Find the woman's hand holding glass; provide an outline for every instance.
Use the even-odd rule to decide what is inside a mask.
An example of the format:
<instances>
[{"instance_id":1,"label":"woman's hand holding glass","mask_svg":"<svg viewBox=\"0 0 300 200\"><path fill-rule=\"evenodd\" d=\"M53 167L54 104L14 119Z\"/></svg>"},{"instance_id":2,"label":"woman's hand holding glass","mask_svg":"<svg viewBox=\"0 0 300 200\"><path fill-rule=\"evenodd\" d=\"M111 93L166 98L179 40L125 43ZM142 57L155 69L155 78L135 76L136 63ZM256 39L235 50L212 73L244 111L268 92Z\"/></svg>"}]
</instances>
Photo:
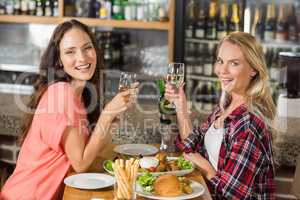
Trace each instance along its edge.
<instances>
[{"instance_id":1,"label":"woman's hand holding glass","mask_svg":"<svg viewBox=\"0 0 300 200\"><path fill-rule=\"evenodd\" d=\"M168 83L166 84L165 93L165 97L167 100L175 105L177 113L186 112L187 112L187 103L186 96L184 90L184 83L181 83L178 88L175 88L172 84Z\"/></svg>"},{"instance_id":2,"label":"woman's hand holding glass","mask_svg":"<svg viewBox=\"0 0 300 200\"><path fill-rule=\"evenodd\" d=\"M175 100L179 98L176 98L177 95L178 97L180 88L183 92L184 78L184 64L182 63L170 63L167 70L166 81L167 87L169 90L164 94L170 95L166 99L172 103L172 107L175 108L177 107L175 103L176 103ZM179 110L177 109L176 109L177 111Z\"/></svg>"},{"instance_id":3,"label":"woman's hand holding glass","mask_svg":"<svg viewBox=\"0 0 300 200\"><path fill-rule=\"evenodd\" d=\"M128 100L130 97L131 90L126 90L122 92L120 92L104 107L103 113L110 117L110 121L113 121L117 116L121 114L129 108L132 102Z\"/></svg>"}]
</instances>

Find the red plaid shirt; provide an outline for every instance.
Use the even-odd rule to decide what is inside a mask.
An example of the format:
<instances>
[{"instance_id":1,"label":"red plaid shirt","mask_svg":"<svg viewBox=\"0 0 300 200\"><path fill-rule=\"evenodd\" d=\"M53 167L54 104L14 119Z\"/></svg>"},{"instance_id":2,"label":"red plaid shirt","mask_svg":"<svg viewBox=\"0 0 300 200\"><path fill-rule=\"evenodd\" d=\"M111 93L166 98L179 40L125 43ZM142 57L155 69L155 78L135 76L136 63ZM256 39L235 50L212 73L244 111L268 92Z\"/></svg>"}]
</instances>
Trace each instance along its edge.
<instances>
[{"instance_id":1,"label":"red plaid shirt","mask_svg":"<svg viewBox=\"0 0 300 200\"><path fill-rule=\"evenodd\" d=\"M217 173L213 178L208 181L208 186L217 199L226 199L239 200L243 199L252 200L260 200L275 199L274 194L275 190L274 179L274 167L271 141L271 137L267 127L260 117L253 113L249 112L245 105L241 105L232 112L225 120L225 131L220 150ZM204 143L204 137L206 132L213 123L220 115L220 108L217 107L205 123L198 127L194 128L192 133L183 141L178 137L175 144L183 151L187 153L194 152L198 152L208 160L208 155Z\"/></svg>"}]
</instances>

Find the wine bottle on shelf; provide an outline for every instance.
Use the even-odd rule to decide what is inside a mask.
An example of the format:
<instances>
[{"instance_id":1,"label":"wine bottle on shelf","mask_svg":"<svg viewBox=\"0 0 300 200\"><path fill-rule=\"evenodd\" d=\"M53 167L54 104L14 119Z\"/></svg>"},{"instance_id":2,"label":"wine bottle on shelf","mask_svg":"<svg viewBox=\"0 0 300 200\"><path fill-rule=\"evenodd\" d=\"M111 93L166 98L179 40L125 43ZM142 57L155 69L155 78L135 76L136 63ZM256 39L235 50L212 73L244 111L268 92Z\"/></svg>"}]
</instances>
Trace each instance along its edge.
<instances>
[{"instance_id":1,"label":"wine bottle on shelf","mask_svg":"<svg viewBox=\"0 0 300 200\"><path fill-rule=\"evenodd\" d=\"M273 48L269 50L271 50L270 62L269 71L269 75L271 80L278 80L278 73L279 73L278 69L278 65L279 51L281 49L277 49Z\"/></svg>"},{"instance_id":2,"label":"wine bottle on shelf","mask_svg":"<svg viewBox=\"0 0 300 200\"><path fill-rule=\"evenodd\" d=\"M207 20L206 33L206 39L213 40L217 39L216 22L216 11L217 3L215 1L211 1L209 7L209 16Z\"/></svg>"},{"instance_id":3,"label":"wine bottle on shelf","mask_svg":"<svg viewBox=\"0 0 300 200\"><path fill-rule=\"evenodd\" d=\"M59 15L58 4L58 0L54 0L53 5L53 16L57 17Z\"/></svg>"},{"instance_id":4,"label":"wine bottle on shelf","mask_svg":"<svg viewBox=\"0 0 300 200\"><path fill-rule=\"evenodd\" d=\"M276 23L275 14L275 7L274 3L267 5L267 15L265 25L264 40L267 41L273 41L275 38Z\"/></svg>"},{"instance_id":5,"label":"wine bottle on shelf","mask_svg":"<svg viewBox=\"0 0 300 200\"><path fill-rule=\"evenodd\" d=\"M198 9L198 4L195 0L191 0L187 6L186 11L187 15L186 20L185 37L189 38L193 38L195 33L195 23L197 15Z\"/></svg>"},{"instance_id":6,"label":"wine bottle on shelf","mask_svg":"<svg viewBox=\"0 0 300 200\"><path fill-rule=\"evenodd\" d=\"M240 20L239 16L238 5L236 1L233 1L232 6L232 11L230 20L229 25L229 33L235 32L236 31L240 31Z\"/></svg>"},{"instance_id":7,"label":"wine bottle on shelf","mask_svg":"<svg viewBox=\"0 0 300 200\"><path fill-rule=\"evenodd\" d=\"M256 37L256 38L258 41L262 41L263 40L264 24L263 22L261 13L259 8L257 7L256 6L255 11L253 22L251 29L251 34Z\"/></svg>"},{"instance_id":8,"label":"wine bottle on shelf","mask_svg":"<svg viewBox=\"0 0 300 200\"><path fill-rule=\"evenodd\" d=\"M42 0L37 0L36 3L36 16L44 16L44 11L43 4Z\"/></svg>"},{"instance_id":9,"label":"wine bottle on shelf","mask_svg":"<svg viewBox=\"0 0 300 200\"><path fill-rule=\"evenodd\" d=\"M195 57L196 57L196 61L195 63L194 70L195 74L200 75L204 74L203 73L204 67L204 54L205 56L204 52L206 52L207 48L206 49L207 44L205 43L199 43L198 45L198 49L197 49Z\"/></svg>"},{"instance_id":10,"label":"wine bottle on shelf","mask_svg":"<svg viewBox=\"0 0 300 200\"><path fill-rule=\"evenodd\" d=\"M185 45L185 60L188 62L193 62L196 58L197 44L193 42L186 42Z\"/></svg>"},{"instance_id":11,"label":"wine bottle on shelf","mask_svg":"<svg viewBox=\"0 0 300 200\"><path fill-rule=\"evenodd\" d=\"M298 39L298 34L300 34L300 28L298 31L297 28L297 21L295 12L295 8L293 4L291 3L289 3L288 6L288 15L287 19L288 27L288 40L296 42ZM300 21L298 22L299 24L300 22Z\"/></svg>"},{"instance_id":12,"label":"wine bottle on shelf","mask_svg":"<svg viewBox=\"0 0 300 200\"><path fill-rule=\"evenodd\" d=\"M27 11L29 11L28 6L28 0L22 0L21 3L21 14L24 15L28 15L29 12Z\"/></svg>"},{"instance_id":13,"label":"wine bottle on shelf","mask_svg":"<svg viewBox=\"0 0 300 200\"><path fill-rule=\"evenodd\" d=\"M20 15L21 13L21 9L20 0L15 0L14 3L14 15Z\"/></svg>"},{"instance_id":14,"label":"wine bottle on shelf","mask_svg":"<svg viewBox=\"0 0 300 200\"><path fill-rule=\"evenodd\" d=\"M276 40L280 42L285 41L283 40L288 40L288 27L287 18L285 14L285 4L281 3L279 6L279 13L277 21L276 30Z\"/></svg>"},{"instance_id":15,"label":"wine bottle on shelf","mask_svg":"<svg viewBox=\"0 0 300 200\"><path fill-rule=\"evenodd\" d=\"M34 0L29 0L28 4L29 14L30 15L34 15L32 16L36 15L36 1Z\"/></svg>"},{"instance_id":16,"label":"wine bottle on shelf","mask_svg":"<svg viewBox=\"0 0 300 200\"><path fill-rule=\"evenodd\" d=\"M122 0L114 0L113 3L113 18L119 20L123 20L124 18L124 13L123 9Z\"/></svg>"},{"instance_id":17,"label":"wine bottle on shelf","mask_svg":"<svg viewBox=\"0 0 300 200\"><path fill-rule=\"evenodd\" d=\"M208 45L208 50L207 50L203 60L204 60L203 73L206 76L212 76L213 74L213 49L214 44L210 43Z\"/></svg>"},{"instance_id":18,"label":"wine bottle on shelf","mask_svg":"<svg viewBox=\"0 0 300 200\"><path fill-rule=\"evenodd\" d=\"M199 6L199 12L198 17L195 24L195 38L202 39L206 38L205 37L206 23L206 22L205 5L203 1L201 1L201 4Z\"/></svg>"},{"instance_id":19,"label":"wine bottle on shelf","mask_svg":"<svg viewBox=\"0 0 300 200\"><path fill-rule=\"evenodd\" d=\"M227 35L227 19L228 13L227 4L224 2L222 2L220 6L220 13L217 23L217 39L221 39Z\"/></svg>"},{"instance_id":20,"label":"wine bottle on shelf","mask_svg":"<svg viewBox=\"0 0 300 200\"><path fill-rule=\"evenodd\" d=\"M6 11L5 6L5 2L4 1L0 1L0 15L4 15L5 13L5 9Z\"/></svg>"},{"instance_id":21,"label":"wine bottle on shelf","mask_svg":"<svg viewBox=\"0 0 300 200\"><path fill-rule=\"evenodd\" d=\"M195 98L191 100L195 100L196 104L195 105L196 109L199 111L203 110L203 106L204 96L202 93L204 92L203 89L203 85L204 85L202 81L199 80L198 83L195 83L195 88L193 88L192 94L192 98Z\"/></svg>"},{"instance_id":22,"label":"wine bottle on shelf","mask_svg":"<svg viewBox=\"0 0 300 200\"><path fill-rule=\"evenodd\" d=\"M211 111L213 107L212 96L212 85L210 81L207 82L207 83L203 85L202 95L204 95L203 102L203 110L206 111Z\"/></svg>"},{"instance_id":23,"label":"wine bottle on shelf","mask_svg":"<svg viewBox=\"0 0 300 200\"><path fill-rule=\"evenodd\" d=\"M14 7L13 9L14 5L14 4L13 0L10 0L6 1L5 7L5 11L7 15L12 15L14 12Z\"/></svg>"},{"instance_id":24,"label":"wine bottle on shelf","mask_svg":"<svg viewBox=\"0 0 300 200\"><path fill-rule=\"evenodd\" d=\"M45 16L52 16L52 10L51 1L50 0L46 0L44 6L44 12Z\"/></svg>"},{"instance_id":25,"label":"wine bottle on shelf","mask_svg":"<svg viewBox=\"0 0 300 200\"><path fill-rule=\"evenodd\" d=\"M300 2L298 1L296 1L294 7L295 5L295 10L296 26L297 33L296 35L296 39L299 43L300 39ZM300 52L300 48L298 48L299 51L297 52Z\"/></svg>"}]
</instances>

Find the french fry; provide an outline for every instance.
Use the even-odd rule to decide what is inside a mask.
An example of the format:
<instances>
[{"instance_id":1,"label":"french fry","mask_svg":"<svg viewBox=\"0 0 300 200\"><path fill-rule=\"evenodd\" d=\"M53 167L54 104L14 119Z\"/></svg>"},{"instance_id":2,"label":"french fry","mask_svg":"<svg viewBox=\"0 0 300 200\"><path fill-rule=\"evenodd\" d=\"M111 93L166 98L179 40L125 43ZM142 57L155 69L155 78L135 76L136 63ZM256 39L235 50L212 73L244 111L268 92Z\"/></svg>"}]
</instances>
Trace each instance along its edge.
<instances>
[{"instance_id":1,"label":"french fry","mask_svg":"<svg viewBox=\"0 0 300 200\"><path fill-rule=\"evenodd\" d=\"M131 197L132 193L133 193L132 188L130 184L129 179L127 175L126 170L124 168L124 160L120 160L118 164L117 162L116 169L117 167L117 172L120 180L120 184L121 184L125 191L124 191L126 195L127 199ZM123 164L123 168L122 166ZM119 164L121 165L118 165Z\"/></svg>"},{"instance_id":2,"label":"french fry","mask_svg":"<svg viewBox=\"0 0 300 200\"><path fill-rule=\"evenodd\" d=\"M130 178L130 175L131 171L130 173L131 164L130 160L126 160L126 165L125 170L128 178L129 176Z\"/></svg>"},{"instance_id":3,"label":"french fry","mask_svg":"<svg viewBox=\"0 0 300 200\"><path fill-rule=\"evenodd\" d=\"M137 177L137 173L139 168L139 161L140 160L131 158L132 159L124 161L123 159L118 159L114 161L113 167L115 174L116 179L118 186L116 193L116 197L119 199L130 199L132 196L134 192L133 185L134 184Z\"/></svg>"},{"instance_id":4,"label":"french fry","mask_svg":"<svg viewBox=\"0 0 300 200\"><path fill-rule=\"evenodd\" d=\"M117 191L117 198L121 199L126 197L126 193L125 188L121 183L121 176L120 178L118 171L116 170L118 170L116 166L118 162L117 162L113 164L113 168L114 170L117 183L118 186Z\"/></svg>"}]
</instances>

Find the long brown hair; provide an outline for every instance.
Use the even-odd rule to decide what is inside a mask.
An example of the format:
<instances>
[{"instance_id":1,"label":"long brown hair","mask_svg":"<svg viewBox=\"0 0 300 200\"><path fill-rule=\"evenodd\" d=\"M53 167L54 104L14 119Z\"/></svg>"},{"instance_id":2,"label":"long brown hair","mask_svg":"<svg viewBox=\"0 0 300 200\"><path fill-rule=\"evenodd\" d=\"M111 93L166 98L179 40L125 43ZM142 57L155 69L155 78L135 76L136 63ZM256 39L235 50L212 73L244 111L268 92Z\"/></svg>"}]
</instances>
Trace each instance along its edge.
<instances>
[{"instance_id":1,"label":"long brown hair","mask_svg":"<svg viewBox=\"0 0 300 200\"><path fill-rule=\"evenodd\" d=\"M93 101L97 103L97 104L92 111L88 112L87 116L90 125L94 125L98 118L100 114L100 70L104 68L103 61L103 56L102 52L98 47L97 42L95 37L88 27L84 24L76 20L72 19L72 20L64 22L57 26L54 31L52 35L48 45L44 53L43 53L39 67L40 72L36 79L34 84L35 92L32 96L28 104L28 108L33 112L27 112L24 118L23 123L21 127L21 133L19 139L19 145L22 145L30 128L34 116L34 110L36 109L41 98L47 89L49 85L59 81L70 82L72 78L68 74L64 72L63 67L60 61L60 52L59 45L63 37L66 32L73 28L77 28L83 31L88 34L96 51L97 57L96 69L91 79L87 82L82 94L84 104L86 108ZM96 90L92 92L88 89L88 85L92 85Z\"/></svg>"},{"instance_id":2,"label":"long brown hair","mask_svg":"<svg viewBox=\"0 0 300 200\"><path fill-rule=\"evenodd\" d=\"M250 83L247 89L247 98L252 109L258 114L265 119L268 125L271 126L276 114L276 109L271 93L269 85L269 79L264 55L262 47L256 40L252 35L244 32L234 32L223 38L220 42L217 49L217 55L223 42L226 41L239 46L246 60L252 68L256 70L257 73L250 82Z\"/></svg>"}]
</instances>

